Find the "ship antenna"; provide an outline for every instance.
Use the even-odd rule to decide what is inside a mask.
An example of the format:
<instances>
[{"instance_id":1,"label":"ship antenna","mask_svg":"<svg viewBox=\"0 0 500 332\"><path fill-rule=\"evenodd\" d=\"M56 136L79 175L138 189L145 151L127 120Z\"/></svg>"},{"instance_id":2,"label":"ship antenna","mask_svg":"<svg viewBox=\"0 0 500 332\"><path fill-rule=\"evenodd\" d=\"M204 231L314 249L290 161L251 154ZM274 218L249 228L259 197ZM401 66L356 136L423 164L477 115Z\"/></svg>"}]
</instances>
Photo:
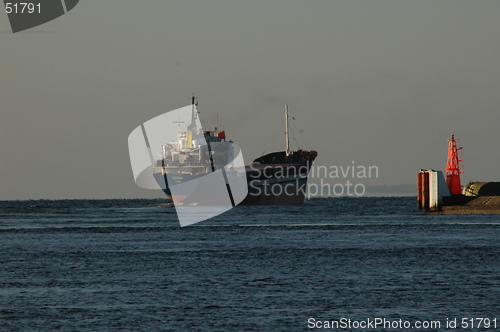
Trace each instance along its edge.
<instances>
[{"instance_id":1,"label":"ship antenna","mask_svg":"<svg viewBox=\"0 0 500 332\"><path fill-rule=\"evenodd\" d=\"M288 109L288 105L285 105L285 121L286 129L285 127L286 148L285 153L286 151L286 156L289 156L290 152L289 145L289 122Z\"/></svg>"},{"instance_id":2,"label":"ship antenna","mask_svg":"<svg viewBox=\"0 0 500 332\"><path fill-rule=\"evenodd\" d=\"M197 111L196 107L197 105L197 100L193 92L192 101L192 113L191 124L187 127L186 136L186 147L189 148L193 148L193 138L197 133L196 119Z\"/></svg>"},{"instance_id":3,"label":"ship antenna","mask_svg":"<svg viewBox=\"0 0 500 332\"><path fill-rule=\"evenodd\" d=\"M197 109L195 107L198 105L197 100L193 92L192 99L192 115L190 127L191 125L192 129L195 125L196 127L196 119Z\"/></svg>"}]
</instances>

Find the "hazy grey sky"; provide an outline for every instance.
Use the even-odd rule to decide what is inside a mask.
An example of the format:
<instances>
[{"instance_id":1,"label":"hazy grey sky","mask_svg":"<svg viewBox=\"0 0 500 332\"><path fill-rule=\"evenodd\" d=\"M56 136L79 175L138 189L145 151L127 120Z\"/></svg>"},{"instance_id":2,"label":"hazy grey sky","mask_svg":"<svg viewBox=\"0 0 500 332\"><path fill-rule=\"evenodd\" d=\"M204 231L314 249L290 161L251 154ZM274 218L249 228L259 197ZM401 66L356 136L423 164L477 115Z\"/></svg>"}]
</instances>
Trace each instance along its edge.
<instances>
[{"instance_id":1,"label":"hazy grey sky","mask_svg":"<svg viewBox=\"0 0 500 332\"><path fill-rule=\"evenodd\" d=\"M162 193L140 189L135 185L130 166L127 143L128 134L141 123L165 112L187 105L193 92L198 96L203 124L213 124L217 113L228 135L241 146L247 163L259 156L268 145L268 151L284 149L282 107L286 102L295 120L294 127L304 132L295 134L302 147L319 151L318 165L375 165L379 167L379 178L363 182L368 185L413 184L419 168L445 169L447 139L452 132L459 138L463 151L465 172L461 180L499 180L500 98L500 1L410 1L354 0L180 1L82 0L71 12L51 22L25 32L11 34L6 13L0 15L0 199L162 197Z\"/></svg>"}]
</instances>

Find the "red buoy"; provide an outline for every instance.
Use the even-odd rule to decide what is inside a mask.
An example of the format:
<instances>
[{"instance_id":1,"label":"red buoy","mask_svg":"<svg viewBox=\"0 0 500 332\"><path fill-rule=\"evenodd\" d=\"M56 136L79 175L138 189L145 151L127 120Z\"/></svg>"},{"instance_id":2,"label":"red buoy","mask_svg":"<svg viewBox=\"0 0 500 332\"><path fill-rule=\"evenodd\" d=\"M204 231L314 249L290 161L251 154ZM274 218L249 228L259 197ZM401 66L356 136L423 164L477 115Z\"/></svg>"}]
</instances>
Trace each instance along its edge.
<instances>
[{"instance_id":1,"label":"red buoy","mask_svg":"<svg viewBox=\"0 0 500 332\"><path fill-rule=\"evenodd\" d=\"M458 139L455 139L453 133L450 140L448 138L448 154L446 172L446 182L450 191L451 195L458 195L462 194L462 188L461 184L460 175L463 171L461 165L462 161L459 156L459 152L463 148L457 148Z\"/></svg>"}]
</instances>

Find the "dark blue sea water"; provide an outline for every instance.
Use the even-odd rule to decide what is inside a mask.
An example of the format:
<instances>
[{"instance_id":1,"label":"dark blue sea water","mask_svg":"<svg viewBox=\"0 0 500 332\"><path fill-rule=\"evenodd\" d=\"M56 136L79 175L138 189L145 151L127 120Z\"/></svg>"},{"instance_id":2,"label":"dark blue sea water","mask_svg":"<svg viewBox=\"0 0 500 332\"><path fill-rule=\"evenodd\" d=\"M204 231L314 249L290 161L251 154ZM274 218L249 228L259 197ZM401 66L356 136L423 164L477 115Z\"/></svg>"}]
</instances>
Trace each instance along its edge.
<instances>
[{"instance_id":1,"label":"dark blue sea water","mask_svg":"<svg viewBox=\"0 0 500 332\"><path fill-rule=\"evenodd\" d=\"M500 215L425 216L417 212L415 198L348 198L314 199L301 206L285 207L238 207L222 215L189 227L181 228L176 219L175 210L164 205L162 200L104 200L0 201L0 331L11 331L303 331L312 330L310 323L348 319L360 322L378 318L394 321L440 321L441 326L419 330L446 330L446 323L458 319L457 330L483 330L473 318L497 319L496 328L490 325L489 331L500 331ZM402 331L411 329L377 326L374 330ZM463 318L477 325L464 329L459 329Z\"/></svg>"}]
</instances>

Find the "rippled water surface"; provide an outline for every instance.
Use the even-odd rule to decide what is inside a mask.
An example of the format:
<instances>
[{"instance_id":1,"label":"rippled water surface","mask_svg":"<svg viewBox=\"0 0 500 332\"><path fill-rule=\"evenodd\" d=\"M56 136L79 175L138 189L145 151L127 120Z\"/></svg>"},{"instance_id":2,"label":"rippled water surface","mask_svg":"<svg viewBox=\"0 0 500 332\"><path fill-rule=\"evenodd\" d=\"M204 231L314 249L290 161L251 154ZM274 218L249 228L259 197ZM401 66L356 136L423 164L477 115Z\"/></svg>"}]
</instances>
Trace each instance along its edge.
<instances>
[{"instance_id":1,"label":"rippled water surface","mask_svg":"<svg viewBox=\"0 0 500 332\"><path fill-rule=\"evenodd\" d=\"M0 202L0 331L86 330L157 331L308 331L308 319L327 320L375 318L446 321L446 318L496 317L500 325L500 215L424 216L416 211L415 198L405 198L349 198L313 199L302 206L284 207L238 207L218 217L184 228L179 227L174 209L163 204L163 200L104 200L8 201Z\"/></svg>"}]
</instances>

